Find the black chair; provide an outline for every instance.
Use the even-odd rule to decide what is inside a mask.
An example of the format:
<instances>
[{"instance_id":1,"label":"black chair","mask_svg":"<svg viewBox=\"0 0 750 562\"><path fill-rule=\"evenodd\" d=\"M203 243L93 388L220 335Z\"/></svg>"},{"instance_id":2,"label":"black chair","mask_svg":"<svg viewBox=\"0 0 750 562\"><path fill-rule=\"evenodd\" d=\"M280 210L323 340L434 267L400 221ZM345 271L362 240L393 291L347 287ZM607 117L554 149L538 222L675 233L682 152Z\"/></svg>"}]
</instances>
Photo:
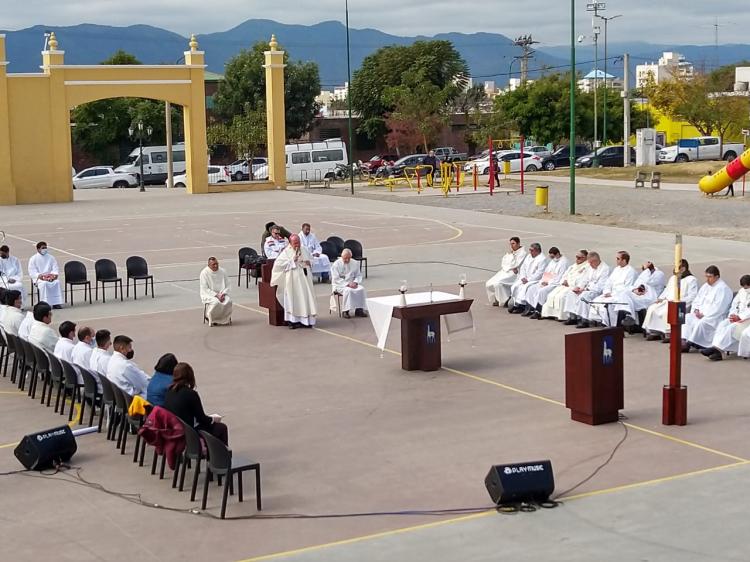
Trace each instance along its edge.
<instances>
[{"instance_id":1,"label":"black chair","mask_svg":"<svg viewBox=\"0 0 750 562\"><path fill-rule=\"evenodd\" d=\"M11 365L10 378L11 384L15 384L17 373L23 352L21 344L18 337L10 333L6 333L6 337L10 352L13 353L13 361ZM8 357L6 357L6 362L8 361Z\"/></svg>"},{"instance_id":2,"label":"black chair","mask_svg":"<svg viewBox=\"0 0 750 562\"><path fill-rule=\"evenodd\" d=\"M47 354L44 350L33 344L29 344L31 347L31 351L34 357L34 368L32 372L32 377L29 386L29 395L33 400L36 396L37 387L40 376L43 381L41 404L45 401L47 385L49 384L50 372L49 362Z\"/></svg>"},{"instance_id":3,"label":"black chair","mask_svg":"<svg viewBox=\"0 0 750 562\"><path fill-rule=\"evenodd\" d=\"M8 376L8 368L9 360L11 353L14 357L14 364L15 362L15 336L6 333L4 329L0 328L0 338L2 338L4 353L5 351L4 358L0 362L4 378ZM11 374L11 382L13 382L12 373Z\"/></svg>"},{"instance_id":4,"label":"black chair","mask_svg":"<svg viewBox=\"0 0 750 562\"><path fill-rule=\"evenodd\" d=\"M108 406L108 429L106 439L111 441L114 437L115 429L115 403L114 386L106 377L102 376L100 378L100 382L102 386L102 403L98 425L98 431L100 434L104 416L105 406Z\"/></svg>"},{"instance_id":5,"label":"black chair","mask_svg":"<svg viewBox=\"0 0 750 562\"><path fill-rule=\"evenodd\" d=\"M193 468L193 477L190 500L194 502L197 491L198 479L201 466L201 461L206 458L206 454L198 432L191 426L180 419L183 425L186 447L179 461L180 463L179 491L183 491L186 471L188 464Z\"/></svg>"},{"instance_id":6,"label":"black chair","mask_svg":"<svg viewBox=\"0 0 750 562\"><path fill-rule=\"evenodd\" d=\"M83 380L83 396L81 402L81 407L79 419L79 423L83 423L85 409L87 400L91 405L91 411L88 423L89 428L93 425L96 407L98 404L102 410L102 394L99 390L98 383L98 378L95 374L88 370L79 366L78 368Z\"/></svg>"},{"instance_id":7,"label":"black chair","mask_svg":"<svg viewBox=\"0 0 750 562\"><path fill-rule=\"evenodd\" d=\"M345 246L344 245L345 243L343 239L337 236L329 236L326 241L331 242L336 247L337 256L340 256Z\"/></svg>"},{"instance_id":8,"label":"black chair","mask_svg":"<svg viewBox=\"0 0 750 562\"><path fill-rule=\"evenodd\" d=\"M352 259L364 264L364 270L365 278L369 277L368 276L367 258L363 256L363 249L362 244L358 241L353 239L349 239L344 242L344 248L349 249L352 253Z\"/></svg>"},{"instance_id":9,"label":"black chair","mask_svg":"<svg viewBox=\"0 0 750 562\"><path fill-rule=\"evenodd\" d=\"M64 267L65 283L65 302L68 303L68 287L70 284L70 305L74 305L73 299L74 287L84 285L84 301L88 290L89 303L92 304L91 289L90 282L87 277L87 271L85 266L82 262L76 261L71 261L66 263Z\"/></svg>"},{"instance_id":10,"label":"black chair","mask_svg":"<svg viewBox=\"0 0 750 562\"><path fill-rule=\"evenodd\" d=\"M328 241L320 241L322 253L326 255L329 259L332 264L337 260L340 255L340 252L338 252L336 246L332 243Z\"/></svg>"},{"instance_id":11,"label":"black chair","mask_svg":"<svg viewBox=\"0 0 750 562\"><path fill-rule=\"evenodd\" d=\"M116 445L119 450L120 448L120 454L124 455L127 436L127 415L129 403L126 397L126 393L119 387L113 383L111 387L114 395L115 403L114 407L115 419L115 423L117 430L117 440Z\"/></svg>"},{"instance_id":12,"label":"black chair","mask_svg":"<svg viewBox=\"0 0 750 562\"><path fill-rule=\"evenodd\" d=\"M106 283L113 283L115 288L115 298L117 298L117 288L119 283L120 295L121 302L123 300L122 289L122 280L118 274L116 265L112 260L106 259L100 259L95 262L95 276L96 278L95 297L98 301L98 291L99 285L101 282L103 295L103 302L106 302L106 296L105 291Z\"/></svg>"},{"instance_id":13,"label":"black chair","mask_svg":"<svg viewBox=\"0 0 750 562\"><path fill-rule=\"evenodd\" d=\"M238 287L240 286L240 282L243 270L245 271L246 287L247 289L249 286L249 281L250 277L255 277L255 282L257 286L260 269L257 263L258 253L252 248L248 247L244 247L239 250L238 255L239 266L238 271Z\"/></svg>"},{"instance_id":14,"label":"black chair","mask_svg":"<svg viewBox=\"0 0 750 562\"><path fill-rule=\"evenodd\" d=\"M50 370L50 383L48 389L47 400L46 405L49 407L51 403L51 398L54 387L57 386L56 402L54 411L57 413L64 383L63 366L59 359L52 354L48 354L48 358Z\"/></svg>"},{"instance_id":15,"label":"black chair","mask_svg":"<svg viewBox=\"0 0 750 562\"><path fill-rule=\"evenodd\" d=\"M152 298L155 298L154 291L154 284L153 275L149 274L146 260L139 256L132 256L126 259L126 263L127 281L126 294L129 298L129 292L130 282L132 278L134 293L134 299L137 300L137 291L136 284L137 280L144 280L145 288L145 295L148 295L149 280L151 284L151 294Z\"/></svg>"},{"instance_id":16,"label":"black chair","mask_svg":"<svg viewBox=\"0 0 750 562\"><path fill-rule=\"evenodd\" d=\"M36 370L36 360L33 348L34 346L27 341L22 339L19 339L24 350L24 364L21 373L21 378L19 382L19 389L24 392L27 376L29 380L29 389L28 393L30 397L33 385L34 387L34 382L33 382Z\"/></svg>"},{"instance_id":17,"label":"black chair","mask_svg":"<svg viewBox=\"0 0 750 562\"><path fill-rule=\"evenodd\" d=\"M6 358L6 354L10 355L9 354L7 341L4 334L4 330L0 326L0 368L3 372L3 377L7 377L7 374L3 368L3 364L7 363Z\"/></svg>"},{"instance_id":18,"label":"black chair","mask_svg":"<svg viewBox=\"0 0 750 562\"><path fill-rule=\"evenodd\" d=\"M206 476L204 482L202 505L201 509L205 510L207 505L208 487L211 475L216 474L219 478L225 476L224 487L221 508L221 519L225 518L228 494L233 488L234 475L237 474L238 488L238 500L243 503L243 489L242 472L249 470L255 470L256 492L256 502L257 510L261 511L260 463L233 456L232 451L218 439L206 431L199 431L208 448L208 458Z\"/></svg>"},{"instance_id":19,"label":"black chair","mask_svg":"<svg viewBox=\"0 0 750 562\"><path fill-rule=\"evenodd\" d=\"M81 390L83 389L83 382L79 378L77 369L70 363L64 360L60 360L63 370L63 402L60 411L60 415L64 415L65 404L64 402L65 396L70 396L70 404L68 420L72 422L76 398L82 402Z\"/></svg>"},{"instance_id":20,"label":"black chair","mask_svg":"<svg viewBox=\"0 0 750 562\"><path fill-rule=\"evenodd\" d=\"M16 354L18 361L14 369L17 380L12 379L11 383L16 383L19 390L24 390L28 367L33 361L33 354L26 341L22 338L18 337L15 339L16 343ZM30 354L28 358L26 357L27 349Z\"/></svg>"}]
</instances>

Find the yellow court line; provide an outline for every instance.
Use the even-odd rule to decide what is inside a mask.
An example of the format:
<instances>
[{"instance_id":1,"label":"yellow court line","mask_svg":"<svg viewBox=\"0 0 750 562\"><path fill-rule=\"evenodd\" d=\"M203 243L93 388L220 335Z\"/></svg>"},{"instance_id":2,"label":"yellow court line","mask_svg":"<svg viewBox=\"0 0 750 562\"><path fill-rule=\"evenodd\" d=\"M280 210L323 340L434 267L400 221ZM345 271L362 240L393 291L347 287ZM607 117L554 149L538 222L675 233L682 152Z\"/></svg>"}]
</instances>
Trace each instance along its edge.
<instances>
[{"instance_id":1,"label":"yellow court line","mask_svg":"<svg viewBox=\"0 0 750 562\"><path fill-rule=\"evenodd\" d=\"M80 404L76 403L74 406L74 410L75 412L73 418L67 425L72 428L76 426L80 417ZM9 443L0 445L0 449L3 449L17 446L19 442ZM24 392L0 391L0 393L5 394L9 394L28 395ZM69 402L67 398L63 403L63 412L64 410L64 405Z\"/></svg>"},{"instance_id":2,"label":"yellow court line","mask_svg":"<svg viewBox=\"0 0 750 562\"><path fill-rule=\"evenodd\" d=\"M624 423L627 427L649 434L656 436L681 444L695 448L740 462L741 463L750 462L750 460L711 448L689 441L663 433L629 423Z\"/></svg>"}]
</instances>

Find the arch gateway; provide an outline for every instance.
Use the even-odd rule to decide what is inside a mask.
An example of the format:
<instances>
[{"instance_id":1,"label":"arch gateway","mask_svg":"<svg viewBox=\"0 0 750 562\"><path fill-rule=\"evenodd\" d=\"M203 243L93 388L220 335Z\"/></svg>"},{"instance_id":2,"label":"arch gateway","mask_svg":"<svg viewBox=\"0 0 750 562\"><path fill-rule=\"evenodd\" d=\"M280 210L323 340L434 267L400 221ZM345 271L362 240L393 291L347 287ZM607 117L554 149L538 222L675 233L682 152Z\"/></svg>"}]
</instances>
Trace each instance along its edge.
<instances>
[{"instance_id":1,"label":"arch gateway","mask_svg":"<svg viewBox=\"0 0 750 562\"><path fill-rule=\"evenodd\" d=\"M54 32L48 40L48 49L42 52L42 73L7 74L5 35L0 35L0 205L64 202L73 201L71 170L72 156L70 126L70 111L76 106L97 100L119 97L145 98L170 102L183 106L188 192L195 194L215 192L282 188L286 187L285 168L285 142L283 54L273 36L265 55L269 173L269 182L215 185L208 185L204 73L205 53L199 50L195 36L190 37L189 50L184 53L184 64L172 65L66 65Z\"/></svg>"}]
</instances>

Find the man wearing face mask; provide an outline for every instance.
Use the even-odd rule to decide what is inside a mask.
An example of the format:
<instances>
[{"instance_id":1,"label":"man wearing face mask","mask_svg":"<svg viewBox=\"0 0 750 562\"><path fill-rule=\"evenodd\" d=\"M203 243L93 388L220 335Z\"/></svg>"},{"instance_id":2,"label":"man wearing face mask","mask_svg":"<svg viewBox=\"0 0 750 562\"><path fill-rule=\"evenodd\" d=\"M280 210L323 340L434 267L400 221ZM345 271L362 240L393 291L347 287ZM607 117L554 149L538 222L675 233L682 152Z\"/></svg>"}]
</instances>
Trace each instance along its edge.
<instances>
[{"instance_id":1,"label":"man wearing face mask","mask_svg":"<svg viewBox=\"0 0 750 562\"><path fill-rule=\"evenodd\" d=\"M63 300L60 287L59 274L59 267L54 257L48 253L46 242L41 241L36 244L37 252L29 261L28 270L31 278L38 288L40 300L44 301L51 305L54 309L61 309Z\"/></svg>"},{"instance_id":2,"label":"man wearing face mask","mask_svg":"<svg viewBox=\"0 0 750 562\"><path fill-rule=\"evenodd\" d=\"M93 350L96 346L93 329L89 327L82 327L78 329L78 341L75 345L71 354L72 363L88 370L90 367L90 360Z\"/></svg>"},{"instance_id":3,"label":"man wearing face mask","mask_svg":"<svg viewBox=\"0 0 750 562\"><path fill-rule=\"evenodd\" d=\"M145 399L147 394L147 386L151 378L135 364L132 360L134 353L132 345L133 340L127 336L123 335L119 335L114 338L113 345L114 351L107 367L106 377L112 383L116 385L122 390L132 396L138 395Z\"/></svg>"},{"instance_id":4,"label":"man wearing face mask","mask_svg":"<svg viewBox=\"0 0 750 562\"><path fill-rule=\"evenodd\" d=\"M0 247L0 286L8 290L16 290L21 292L23 301L25 298L25 291L23 285L23 272L20 260L14 256L10 255L10 249L6 244Z\"/></svg>"}]
</instances>

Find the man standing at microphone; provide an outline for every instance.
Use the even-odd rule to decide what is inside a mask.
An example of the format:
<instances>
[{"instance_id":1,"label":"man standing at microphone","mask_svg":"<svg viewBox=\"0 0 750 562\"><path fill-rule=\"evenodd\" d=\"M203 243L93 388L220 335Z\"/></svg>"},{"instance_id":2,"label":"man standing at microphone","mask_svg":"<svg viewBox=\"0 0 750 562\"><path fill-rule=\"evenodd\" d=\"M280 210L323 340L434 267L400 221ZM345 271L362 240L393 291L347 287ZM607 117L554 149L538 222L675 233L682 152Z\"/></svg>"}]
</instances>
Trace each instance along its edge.
<instances>
[{"instance_id":1,"label":"man standing at microphone","mask_svg":"<svg viewBox=\"0 0 750 562\"><path fill-rule=\"evenodd\" d=\"M316 323L317 309L313 287L311 263L312 257L307 249L301 246L299 236L293 234L289 239L289 245L277 256L273 266L270 285L278 287L276 293L277 299L284 308L286 321L290 329L296 329L302 327L310 328Z\"/></svg>"}]
</instances>

